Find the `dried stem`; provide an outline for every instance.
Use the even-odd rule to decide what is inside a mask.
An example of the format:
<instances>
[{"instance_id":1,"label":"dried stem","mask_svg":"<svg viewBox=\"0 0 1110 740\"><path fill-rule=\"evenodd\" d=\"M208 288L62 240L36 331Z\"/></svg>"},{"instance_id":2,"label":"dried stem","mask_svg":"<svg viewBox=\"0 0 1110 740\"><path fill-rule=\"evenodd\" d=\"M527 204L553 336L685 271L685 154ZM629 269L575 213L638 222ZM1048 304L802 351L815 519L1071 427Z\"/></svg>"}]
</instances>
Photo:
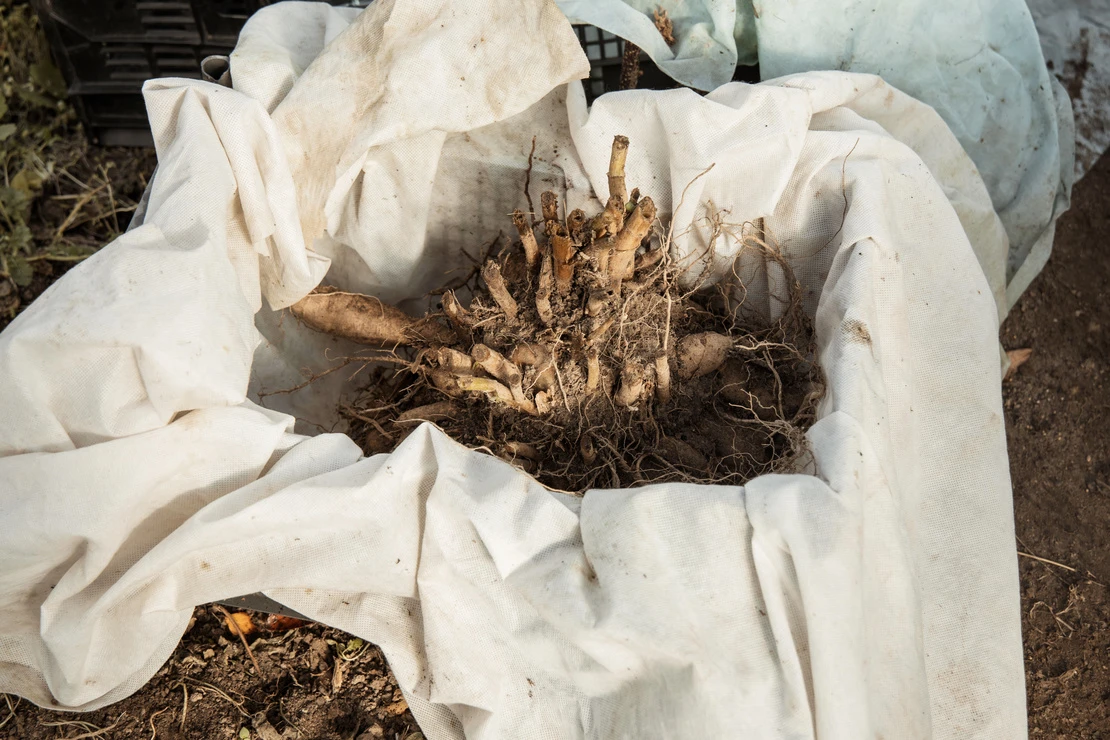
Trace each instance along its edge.
<instances>
[{"instance_id":1,"label":"dried stem","mask_svg":"<svg viewBox=\"0 0 1110 740\"><path fill-rule=\"evenodd\" d=\"M472 314L464 308L459 302L453 291L448 291L443 294L441 300L444 311L450 322L460 333L465 336L469 335L470 329L474 326L475 320Z\"/></svg>"},{"instance_id":2,"label":"dried stem","mask_svg":"<svg viewBox=\"0 0 1110 740\"><path fill-rule=\"evenodd\" d=\"M580 209L575 209L568 214L567 219L567 226L573 245L579 248L588 243L589 239L589 235L588 230L589 222L584 212Z\"/></svg>"},{"instance_id":3,"label":"dried stem","mask_svg":"<svg viewBox=\"0 0 1110 740\"><path fill-rule=\"evenodd\" d=\"M671 398L670 375L669 362L665 350L658 353L654 361L655 375L655 396L659 404L668 404Z\"/></svg>"},{"instance_id":4,"label":"dried stem","mask_svg":"<svg viewBox=\"0 0 1110 740\"><path fill-rule=\"evenodd\" d=\"M535 297L537 312L542 323L546 326L550 326L555 322L550 300L553 288L553 276L550 255L542 255L539 279Z\"/></svg>"},{"instance_id":5,"label":"dried stem","mask_svg":"<svg viewBox=\"0 0 1110 740\"><path fill-rule=\"evenodd\" d=\"M656 215L656 209L652 200L646 197L639 201L613 242L613 254L610 261L609 270L611 277L617 280L630 280L633 276L635 252L649 232Z\"/></svg>"},{"instance_id":6,"label":"dried stem","mask_svg":"<svg viewBox=\"0 0 1110 740\"><path fill-rule=\"evenodd\" d=\"M474 345L471 351L471 355L476 363L490 375L508 385L519 384L521 380L521 371L516 365L501 354L485 345L480 343Z\"/></svg>"},{"instance_id":7,"label":"dried stem","mask_svg":"<svg viewBox=\"0 0 1110 740\"><path fill-rule=\"evenodd\" d=\"M509 292L501 273L499 265L490 259L482 269L482 277L490 294L505 314L510 322L516 321L518 312L518 306L515 300Z\"/></svg>"},{"instance_id":8,"label":"dried stem","mask_svg":"<svg viewBox=\"0 0 1110 740\"><path fill-rule=\"evenodd\" d=\"M625 203L618 195L611 195L602 213L595 217L591 225L594 232L595 239L601 239L607 236L614 236L623 228L625 217Z\"/></svg>"},{"instance_id":9,"label":"dried stem","mask_svg":"<svg viewBox=\"0 0 1110 740\"><path fill-rule=\"evenodd\" d=\"M555 281L556 289L560 294L565 294L570 288L573 279L575 266L573 261L576 254L570 238L565 228L560 225L556 224L551 235L552 253L554 264Z\"/></svg>"},{"instance_id":10,"label":"dried stem","mask_svg":"<svg viewBox=\"0 0 1110 740\"><path fill-rule=\"evenodd\" d=\"M547 223L558 222L558 199L555 193L551 191L546 191L541 194L541 207L543 220Z\"/></svg>"},{"instance_id":11,"label":"dried stem","mask_svg":"<svg viewBox=\"0 0 1110 740\"><path fill-rule=\"evenodd\" d=\"M444 368L455 374L472 374L473 360L471 356L461 351L446 347L442 347L437 349L430 351L429 356L439 367Z\"/></svg>"},{"instance_id":12,"label":"dried stem","mask_svg":"<svg viewBox=\"0 0 1110 740\"><path fill-rule=\"evenodd\" d=\"M527 264L530 268L534 268L538 262L540 257L540 251L532 227L524 213L519 210L515 210L512 215L512 219L520 237L525 254Z\"/></svg>"},{"instance_id":13,"label":"dried stem","mask_svg":"<svg viewBox=\"0 0 1110 740\"><path fill-rule=\"evenodd\" d=\"M232 628L241 640L246 652L255 668L260 679L265 678L246 639L238 624L232 617L230 613L222 605L216 604L214 606L224 615L226 624Z\"/></svg>"},{"instance_id":14,"label":"dried stem","mask_svg":"<svg viewBox=\"0 0 1110 740\"><path fill-rule=\"evenodd\" d=\"M481 368L508 386L516 407L534 415L535 408L531 401L524 394L522 386L522 374L519 368L501 354L483 344L475 344L470 353Z\"/></svg>"},{"instance_id":15,"label":"dried stem","mask_svg":"<svg viewBox=\"0 0 1110 740\"><path fill-rule=\"evenodd\" d=\"M596 348L590 348L587 352L586 358L587 362L586 394L591 395L597 391L600 379L600 372L599 353Z\"/></svg>"},{"instance_id":16,"label":"dried stem","mask_svg":"<svg viewBox=\"0 0 1110 740\"><path fill-rule=\"evenodd\" d=\"M463 391L478 392L484 394L492 400L506 405L528 414L536 415L536 407L525 400L523 402L515 396L511 389L493 379L470 376L456 378L457 387Z\"/></svg>"},{"instance_id":17,"label":"dried stem","mask_svg":"<svg viewBox=\"0 0 1110 740\"><path fill-rule=\"evenodd\" d=\"M625 178L625 166L629 142L628 138L618 134L613 141L608 172L608 182L610 197L615 198L623 205L628 200ZM639 49L630 42L626 42L625 50L626 60L630 49L634 49L637 61L636 68L636 76L639 76L638 60L639 56ZM635 88L635 83L631 86Z\"/></svg>"},{"instance_id":18,"label":"dried stem","mask_svg":"<svg viewBox=\"0 0 1110 740\"><path fill-rule=\"evenodd\" d=\"M610 301L608 293L598 290L590 293L587 300L586 313L588 316L595 317L599 316L608 308Z\"/></svg>"}]
</instances>

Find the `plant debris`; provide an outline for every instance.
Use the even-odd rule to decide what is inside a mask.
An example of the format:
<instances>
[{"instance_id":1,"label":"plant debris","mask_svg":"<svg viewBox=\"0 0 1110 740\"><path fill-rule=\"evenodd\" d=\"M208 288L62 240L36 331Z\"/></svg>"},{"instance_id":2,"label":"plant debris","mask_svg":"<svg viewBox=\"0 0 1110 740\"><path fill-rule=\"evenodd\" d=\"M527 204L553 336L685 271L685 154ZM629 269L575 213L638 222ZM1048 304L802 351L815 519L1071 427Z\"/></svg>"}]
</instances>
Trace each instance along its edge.
<instances>
[{"instance_id":1,"label":"plant debris","mask_svg":"<svg viewBox=\"0 0 1110 740\"><path fill-rule=\"evenodd\" d=\"M674 46L676 40L674 36L673 23L669 17L666 10L661 7L653 11L653 20L654 24L666 43L670 46Z\"/></svg>"},{"instance_id":2,"label":"plant debris","mask_svg":"<svg viewBox=\"0 0 1110 740\"><path fill-rule=\"evenodd\" d=\"M125 229L155 165L153 149L107 149L90 146L73 108L65 101L66 83L50 57L49 48L30 5L13 3L0 6L0 59L5 75L0 87L0 305L0 329L60 274L115 238Z\"/></svg>"},{"instance_id":3,"label":"plant debris","mask_svg":"<svg viewBox=\"0 0 1110 740\"><path fill-rule=\"evenodd\" d=\"M1009 381L1020 367L1032 356L1033 352L1032 348L1023 348L1021 349L1008 350L1006 353L1009 361L1009 365L1006 370L1003 377L1003 381Z\"/></svg>"},{"instance_id":4,"label":"plant debris","mask_svg":"<svg viewBox=\"0 0 1110 740\"><path fill-rule=\"evenodd\" d=\"M200 606L171 658L140 691L104 709L78 714L43 710L14 696L0 695L0 740L52 740L110 727L104 738L204 739L237 738L245 728L255 740L273 740L274 733L284 740L350 740L363 737L406 740L419 730L380 648L315 622L277 634L259 632L248 639L263 673L259 675L239 638L228 634L224 616L216 608ZM261 625L267 616L254 611L252 621ZM89 725L62 726L55 723L76 720ZM336 665L345 679L336 687Z\"/></svg>"},{"instance_id":5,"label":"plant debris","mask_svg":"<svg viewBox=\"0 0 1110 740\"><path fill-rule=\"evenodd\" d=\"M805 449L804 433L811 423L825 384L815 358L812 328L800 305L800 287L780 253L754 234L744 237L744 245L777 264L785 278L791 299L779 319L761 326L753 320L742 321L741 301L725 287L707 285L706 261L726 227L718 218L708 253L683 265L673 261L652 200L626 188L624 170L629 140L621 135L614 139L608 175L611 196L602 212L591 217L578 209L562 215L555 193L542 194L542 219L534 222L519 210L511 215L520 240L482 265L468 307L452 289L442 292L442 310L416 319L372 297L321 287L291 308L294 314L314 329L389 350L362 359L387 359L395 367L377 370L357 401L340 409L351 422L351 433L368 454L389 451L423 421L434 422L457 441L505 458L552 488L573 491L671 481L741 484L757 475L791 468ZM680 287L681 276L703 274L688 290Z\"/></svg>"}]
</instances>

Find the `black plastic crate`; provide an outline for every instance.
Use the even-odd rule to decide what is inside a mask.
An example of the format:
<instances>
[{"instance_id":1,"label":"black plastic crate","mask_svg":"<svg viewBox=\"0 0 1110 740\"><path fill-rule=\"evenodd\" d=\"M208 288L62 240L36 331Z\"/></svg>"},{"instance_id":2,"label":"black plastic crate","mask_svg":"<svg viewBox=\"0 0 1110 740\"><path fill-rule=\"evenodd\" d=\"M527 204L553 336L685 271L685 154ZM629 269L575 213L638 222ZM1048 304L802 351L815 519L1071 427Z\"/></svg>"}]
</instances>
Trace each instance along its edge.
<instances>
[{"instance_id":1,"label":"black plastic crate","mask_svg":"<svg viewBox=\"0 0 1110 740\"><path fill-rule=\"evenodd\" d=\"M150 145L151 138L140 90L144 81L159 77L200 78L200 63L206 56L230 53L246 18L271 0L32 0L51 46L55 60L68 82L68 93L94 141L108 145ZM346 0L335 0L332 4L352 4Z\"/></svg>"},{"instance_id":2,"label":"black plastic crate","mask_svg":"<svg viewBox=\"0 0 1110 740\"><path fill-rule=\"evenodd\" d=\"M271 0L32 0L50 43L56 61L68 83L68 93L93 141L106 145L152 145L141 89L144 80L160 77L201 78L200 63L205 57L231 53L244 22L261 7L272 4ZM591 64L590 78L585 82L587 97L591 100L606 91L618 90L624 40L593 26L576 26L576 32ZM642 60L639 87L664 90L677 84L657 69L645 56ZM372 0L318 0L337 5L365 6Z\"/></svg>"}]
</instances>

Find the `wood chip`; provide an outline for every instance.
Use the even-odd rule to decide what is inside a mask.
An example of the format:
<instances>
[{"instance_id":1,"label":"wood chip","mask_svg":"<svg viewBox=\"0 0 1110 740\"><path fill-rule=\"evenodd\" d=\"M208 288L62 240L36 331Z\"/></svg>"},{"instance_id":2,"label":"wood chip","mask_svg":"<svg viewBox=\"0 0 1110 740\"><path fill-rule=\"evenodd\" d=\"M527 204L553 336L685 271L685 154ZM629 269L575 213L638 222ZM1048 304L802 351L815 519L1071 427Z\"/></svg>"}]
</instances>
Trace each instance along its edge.
<instances>
[{"instance_id":1,"label":"wood chip","mask_svg":"<svg viewBox=\"0 0 1110 740\"><path fill-rule=\"evenodd\" d=\"M1003 378L1004 382L1011 379L1021 365L1029 359L1033 352L1031 348L1010 350L1006 353L1010 361L1010 364Z\"/></svg>"}]
</instances>

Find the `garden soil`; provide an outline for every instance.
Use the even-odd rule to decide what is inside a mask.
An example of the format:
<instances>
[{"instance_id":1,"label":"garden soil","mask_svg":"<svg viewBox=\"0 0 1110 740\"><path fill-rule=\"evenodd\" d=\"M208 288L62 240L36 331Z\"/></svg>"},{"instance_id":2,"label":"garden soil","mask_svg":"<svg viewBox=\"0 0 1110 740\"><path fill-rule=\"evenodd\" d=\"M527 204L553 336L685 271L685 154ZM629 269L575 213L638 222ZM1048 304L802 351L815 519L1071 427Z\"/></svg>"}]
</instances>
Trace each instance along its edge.
<instances>
[{"instance_id":1,"label":"garden soil","mask_svg":"<svg viewBox=\"0 0 1110 740\"><path fill-rule=\"evenodd\" d=\"M1076 186L1072 210L1060 219L1053 258L1003 325L1002 340L1006 349L1032 348L1032 355L1003 386L1019 549L1030 737L1091 740L1110 736L1110 502L1110 274L1110 158L1105 158ZM65 738L132 738L358 740L419 740L418 730L379 651L337 631L312 624L276 634L262 630L250 638L251 650L263 674L259 677L250 658L215 607L202 606L173 656L145 688L118 704L87 714L44 711L12 696L0 698L0 740L55 740ZM20 309L63 271L41 268L30 286L20 290Z\"/></svg>"}]
</instances>

